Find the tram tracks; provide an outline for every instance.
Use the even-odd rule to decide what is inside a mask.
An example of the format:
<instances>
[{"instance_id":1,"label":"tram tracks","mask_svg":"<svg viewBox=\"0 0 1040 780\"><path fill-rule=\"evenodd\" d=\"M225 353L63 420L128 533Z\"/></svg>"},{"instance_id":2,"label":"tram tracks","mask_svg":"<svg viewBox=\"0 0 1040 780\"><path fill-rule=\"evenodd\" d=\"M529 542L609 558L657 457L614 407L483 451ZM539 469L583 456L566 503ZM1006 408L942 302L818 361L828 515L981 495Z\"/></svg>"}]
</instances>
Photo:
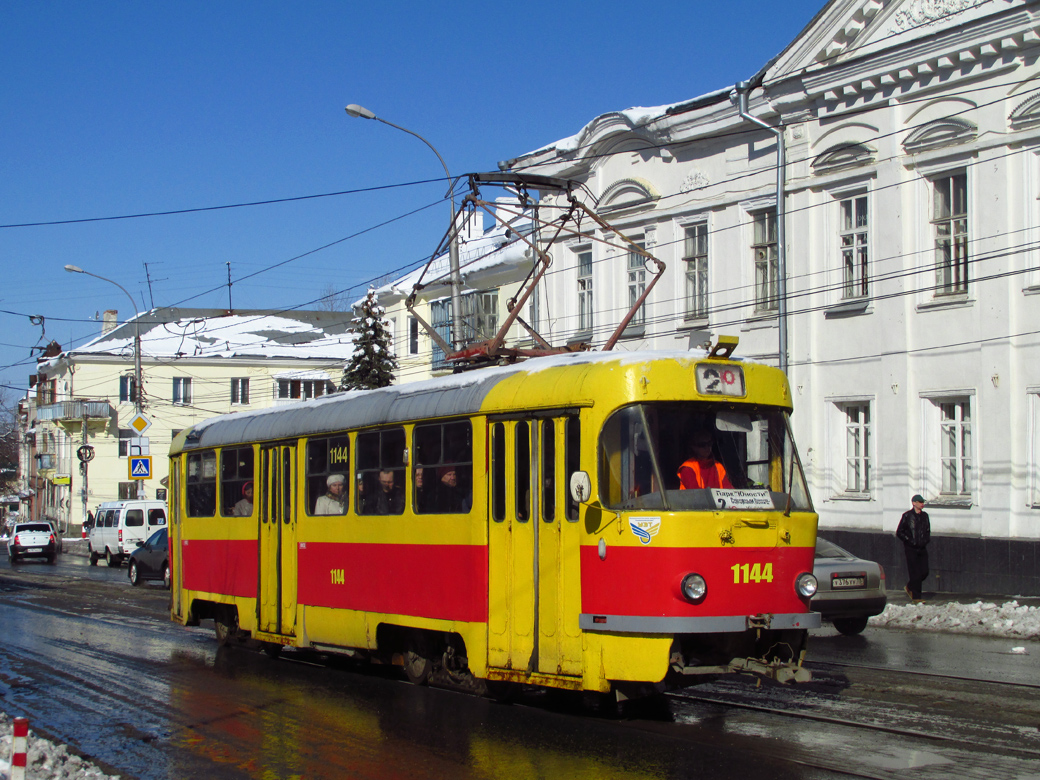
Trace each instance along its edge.
<instances>
[{"instance_id":1,"label":"tram tracks","mask_svg":"<svg viewBox=\"0 0 1040 780\"><path fill-rule=\"evenodd\" d=\"M756 749L802 764L859 777L890 779L904 777L911 768L916 777L1013 777L1034 772L1040 753L1040 706L1035 701L1034 684L1008 683L938 674L914 673L878 667L814 663L815 683L802 687L750 686L726 680L670 694L675 721L690 724L724 723L727 734L752 739ZM763 734L774 735L788 746L778 752L771 741L761 742Z\"/></svg>"}]
</instances>

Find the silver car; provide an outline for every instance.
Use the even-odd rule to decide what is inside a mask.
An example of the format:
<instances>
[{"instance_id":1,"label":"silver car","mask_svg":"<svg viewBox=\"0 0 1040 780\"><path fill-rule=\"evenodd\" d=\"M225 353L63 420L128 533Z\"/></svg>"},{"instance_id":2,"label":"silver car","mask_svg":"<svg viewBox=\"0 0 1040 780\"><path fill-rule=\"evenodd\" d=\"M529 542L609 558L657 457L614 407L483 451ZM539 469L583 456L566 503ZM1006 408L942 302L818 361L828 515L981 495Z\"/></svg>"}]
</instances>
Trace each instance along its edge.
<instances>
[{"instance_id":1,"label":"silver car","mask_svg":"<svg viewBox=\"0 0 1040 780\"><path fill-rule=\"evenodd\" d=\"M846 635L856 635L864 630L870 616L880 614L886 606L885 581L884 569L878 563L862 559L825 539L817 537L814 565L814 574L818 582L818 590L811 602L811 609L820 613L824 620L830 621L839 632Z\"/></svg>"},{"instance_id":2,"label":"silver car","mask_svg":"<svg viewBox=\"0 0 1040 780\"><path fill-rule=\"evenodd\" d=\"M57 553L56 535L54 529L48 522L41 521L21 522L14 525L7 542L9 559L12 565L22 559L33 557L45 558L47 562L53 564Z\"/></svg>"}]
</instances>

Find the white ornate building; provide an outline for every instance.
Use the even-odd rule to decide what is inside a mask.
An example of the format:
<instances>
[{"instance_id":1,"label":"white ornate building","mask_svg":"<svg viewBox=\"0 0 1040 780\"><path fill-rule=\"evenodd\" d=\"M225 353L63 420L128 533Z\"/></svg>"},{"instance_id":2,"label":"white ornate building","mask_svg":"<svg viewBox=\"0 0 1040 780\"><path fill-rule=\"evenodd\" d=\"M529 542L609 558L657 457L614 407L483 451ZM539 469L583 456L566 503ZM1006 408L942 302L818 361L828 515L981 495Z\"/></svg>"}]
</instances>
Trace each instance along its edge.
<instances>
[{"instance_id":1,"label":"white ornate building","mask_svg":"<svg viewBox=\"0 0 1040 780\"><path fill-rule=\"evenodd\" d=\"M1040 593L1040 361L1040 3L1020 0L832 0L791 44L749 81L676 105L611 113L595 118L575 136L500 164L501 168L581 180L612 224L666 263L664 274L617 347L624 349L676 348L720 333L740 336L739 355L788 367L796 404L795 427L823 528L855 551L890 568L890 588L903 585L901 551L891 536L913 493L924 494L932 520L932 589L1004 593ZM557 250L545 293L553 344L584 336L600 347L652 275L640 257L602 242L612 237L598 233ZM546 197L539 206L548 214L555 203Z\"/></svg>"}]
</instances>

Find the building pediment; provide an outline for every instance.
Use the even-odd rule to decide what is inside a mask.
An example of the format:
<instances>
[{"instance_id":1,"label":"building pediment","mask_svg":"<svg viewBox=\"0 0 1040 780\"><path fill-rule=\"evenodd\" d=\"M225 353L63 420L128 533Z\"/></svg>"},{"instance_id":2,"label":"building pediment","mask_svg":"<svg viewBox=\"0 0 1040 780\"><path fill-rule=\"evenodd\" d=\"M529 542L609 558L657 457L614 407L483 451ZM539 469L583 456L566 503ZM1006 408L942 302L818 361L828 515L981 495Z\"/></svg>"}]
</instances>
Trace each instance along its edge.
<instances>
[{"instance_id":1,"label":"building pediment","mask_svg":"<svg viewBox=\"0 0 1040 780\"><path fill-rule=\"evenodd\" d=\"M1018 104L1009 116L1009 122L1013 130L1018 130L1035 127L1040 125L1040 92L1036 92Z\"/></svg>"},{"instance_id":2,"label":"building pediment","mask_svg":"<svg viewBox=\"0 0 1040 780\"><path fill-rule=\"evenodd\" d=\"M652 184L645 179L637 177L631 177L618 180L611 184L602 194L599 201L599 209L606 211L615 211L648 205L660 199L660 194Z\"/></svg>"},{"instance_id":3,"label":"building pediment","mask_svg":"<svg viewBox=\"0 0 1040 780\"><path fill-rule=\"evenodd\" d=\"M888 50L905 49L916 42L937 37L935 33L960 28L973 21L999 13L1013 7L1026 5L1026 0L832 0L767 69L766 81L782 79L790 75L835 66L850 60Z\"/></svg>"},{"instance_id":4,"label":"building pediment","mask_svg":"<svg viewBox=\"0 0 1040 780\"><path fill-rule=\"evenodd\" d=\"M913 131L903 143L904 150L909 154L915 154L925 151L968 142L975 139L977 135L977 127L970 121L955 117L950 117L931 122Z\"/></svg>"}]
</instances>

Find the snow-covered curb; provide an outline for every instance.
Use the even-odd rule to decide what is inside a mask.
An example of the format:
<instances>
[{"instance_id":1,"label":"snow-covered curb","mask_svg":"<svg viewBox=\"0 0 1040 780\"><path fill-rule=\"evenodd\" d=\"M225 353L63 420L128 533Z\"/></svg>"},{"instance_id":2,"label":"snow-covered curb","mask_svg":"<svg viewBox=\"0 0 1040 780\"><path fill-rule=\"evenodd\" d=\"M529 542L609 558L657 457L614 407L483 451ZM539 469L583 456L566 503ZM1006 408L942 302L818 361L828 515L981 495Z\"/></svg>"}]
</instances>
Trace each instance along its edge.
<instances>
[{"instance_id":1,"label":"snow-covered curb","mask_svg":"<svg viewBox=\"0 0 1040 780\"><path fill-rule=\"evenodd\" d=\"M920 630L1036 640L1040 639L1040 607L1022 606L1015 599L1001 605L991 602L978 601L972 604L949 603L889 604L881 615L870 618L869 625L875 627Z\"/></svg>"},{"instance_id":2,"label":"snow-covered curb","mask_svg":"<svg viewBox=\"0 0 1040 780\"><path fill-rule=\"evenodd\" d=\"M26 777L32 780L118 780L119 775L108 775L89 762L69 752L65 745L57 745L36 735L30 727L28 738ZM13 736L13 718L0 711L0 779L7 780L10 776L10 767Z\"/></svg>"}]
</instances>

